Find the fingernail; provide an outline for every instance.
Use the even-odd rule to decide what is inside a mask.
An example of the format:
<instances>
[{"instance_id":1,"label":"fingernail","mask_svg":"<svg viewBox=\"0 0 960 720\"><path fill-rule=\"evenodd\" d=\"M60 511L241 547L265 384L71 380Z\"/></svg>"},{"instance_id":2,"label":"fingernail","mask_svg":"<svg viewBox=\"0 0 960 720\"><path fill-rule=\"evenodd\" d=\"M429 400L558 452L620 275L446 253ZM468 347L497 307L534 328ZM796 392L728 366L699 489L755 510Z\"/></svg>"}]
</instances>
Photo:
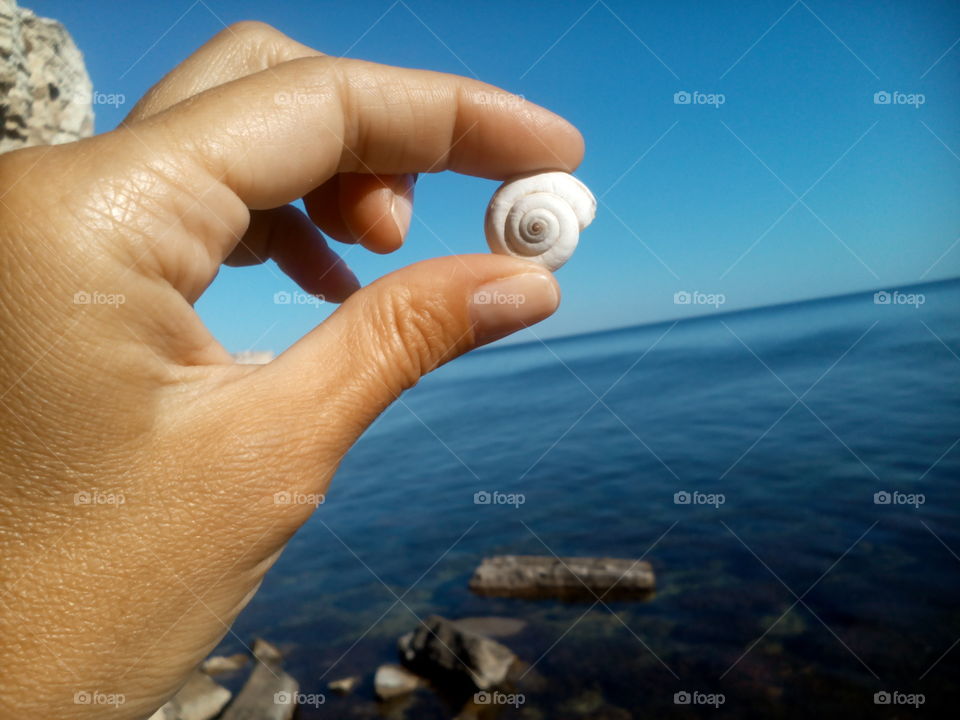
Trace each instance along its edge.
<instances>
[{"instance_id":1,"label":"fingernail","mask_svg":"<svg viewBox=\"0 0 960 720\"><path fill-rule=\"evenodd\" d=\"M550 316L557 309L560 299L555 281L548 273L532 272L499 279L482 285L470 297L470 318L474 326L475 340L478 345L489 343L536 323Z\"/></svg>"},{"instance_id":2,"label":"fingernail","mask_svg":"<svg viewBox=\"0 0 960 720\"><path fill-rule=\"evenodd\" d=\"M393 193L391 205L391 214L400 234L401 238L406 238L412 218L413 208L412 195L413 197L413 188L416 181L416 176L412 175L408 175L404 177L405 181L401 190Z\"/></svg>"}]
</instances>

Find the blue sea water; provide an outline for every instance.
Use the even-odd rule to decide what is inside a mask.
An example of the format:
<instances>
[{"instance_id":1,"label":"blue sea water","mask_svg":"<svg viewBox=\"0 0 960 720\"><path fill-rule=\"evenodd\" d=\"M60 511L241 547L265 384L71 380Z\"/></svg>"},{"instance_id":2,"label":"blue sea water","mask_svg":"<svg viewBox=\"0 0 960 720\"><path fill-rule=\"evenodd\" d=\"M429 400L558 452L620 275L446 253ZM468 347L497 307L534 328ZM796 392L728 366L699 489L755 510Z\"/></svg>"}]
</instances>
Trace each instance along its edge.
<instances>
[{"instance_id":1,"label":"blue sea water","mask_svg":"<svg viewBox=\"0 0 960 720\"><path fill-rule=\"evenodd\" d=\"M396 639L432 612L451 617L499 615L528 621L522 633L504 640L531 668L516 688L526 699L521 707L485 707L477 717L567 718L690 717L785 718L843 714L846 718L938 715L960 704L960 370L960 281L898 289L922 296L923 304L877 304L870 293L480 351L437 370L380 418L347 456L324 503L292 542L234 628L239 638L262 635L287 648L287 666L305 693L326 693L325 705L301 708L299 717L454 717L457 708L425 691L400 704L376 705L369 680L378 664L396 660ZM500 553L646 557L657 572L658 592L647 602L572 603L476 597L466 587L482 556ZM876 692L923 693L922 708L876 705ZM328 681L350 675L365 677L358 692L341 699L325 689ZM721 707L675 704L677 692L723 693ZM523 494L523 505L475 504L475 492ZM685 491L715 504L676 503ZM237 637L227 636L221 651L241 650Z\"/></svg>"}]
</instances>

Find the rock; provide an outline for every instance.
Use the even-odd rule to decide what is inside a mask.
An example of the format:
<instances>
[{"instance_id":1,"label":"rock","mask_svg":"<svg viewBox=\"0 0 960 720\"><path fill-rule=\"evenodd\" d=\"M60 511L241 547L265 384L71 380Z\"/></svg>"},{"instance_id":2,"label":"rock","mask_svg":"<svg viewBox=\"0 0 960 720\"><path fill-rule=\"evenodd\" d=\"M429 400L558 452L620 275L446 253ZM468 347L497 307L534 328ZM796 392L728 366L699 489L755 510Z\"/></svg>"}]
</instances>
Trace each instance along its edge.
<instances>
[{"instance_id":1,"label":"rock","mask_svg":"<svg viewBox=\"0 0 960 720\"><path fill-rule=\"evenodd\" d=\"M350 676L350 677L334 680L328 684L329 689L334 692L341 695L348 695L353 691L360 682L360 678L357 676Z\"/></svg>"},{"instance_id":2,"label":"rock","mask_svg":"<svg viewBox=\"0 0 960 720\"><path fill-rule=\"evenodd\" d=\"M526 621L514 618L491 616L485 617L472 617L458 619L454 621L461 629L491 638L503 638L517 635L525 629L527 625Z\"/></svg>"},{"instance_id":3,"label":"rock","mask_svg":"<svg viewBox=\"0 0 960 720\"><path fill-rule=\"evenodd\" d=\"M261 638L255 638L252 651L255 658L268 665L279 665L282 660L282 653L276 646Z\"/></svg>"},{"instance_id":4,"label":"rock","mask_svg":"<svg viewBox=\"0 0 960 720\"><path fill-rule=\"evenodd\" d=\"M494 640L462 628L455 623L442 617L434 615L430 617L413 632L402 637L399 642L399 651L404 664L415 672L436 681L455 680L465 681L482 691L502 684L511 666L517 658L512 651Z\"/></svg>"},{"instance_id":5,"label":"rock","mask_svg":"<svg viewBox=\"0 0 960 720\"><path fill-rule=\"evenodd\" d=\"M209 720L217 716L233 695L230 691L215 682L206 674L198 670L192 674L184 685L173 698L155 713L150 720Z\"/></svg>"},{"instance_id":6,"label":"rock","mask_svg":"<svg viewBox=\"0 0 960 720\"><path fill-rule=\"evenodd\" d=\"M411 693L423 684L423 680L399 665L385 664L377 669L374 680L375 692L380 699L387 700Z\"/></svg>"},{"instance_id":7,"label":"rock","mask_svg":"<svg viewBox=\"0 0 960 720\"><path fill-rule=\"evenodd\" d=\"M213 656L204 661L200 668L209 675L224 673L238 670L245 666L249 660L249 656L240 653L228 656Z\"/></svg>"},{"instance_id":8,"label":"rock","mask_svg":"<svg viewBox=\"0 0 960 720\"><path fill-rule=\"evenodd\" d=\"M68 142L89 136L93 133L92 86L81 54L63 25L53 20L38 17L30 10L19 8L14 0L0 0L0 120L0 153L28 146Z\"/></svg>"},{"instance_id":9,"label":"rock","mask_svg":"<svg viewBox=\"0 0 960 720\"><path fill-rule=\"evenodd\" d=\"M508 556L485 557L470 580L470 587L476 594L506 597L581 599L594 600L594 593L607 601L648 597L655 587L655 577L649 562L626 559L577 557L560 559L550 556Z\"/></svg>"},{"instance_id":10,"label":"rock","mask_svg":"<svg viewBox=\"0 0 960 720\"><path fill-rule=\"evenodd\" d=\"M298 681L280 669L278 664L258 662L246 683L234 701L221 716L220 720L291 720L297 706L296 699L299 689Z\"/></svg>"}]
</instances>

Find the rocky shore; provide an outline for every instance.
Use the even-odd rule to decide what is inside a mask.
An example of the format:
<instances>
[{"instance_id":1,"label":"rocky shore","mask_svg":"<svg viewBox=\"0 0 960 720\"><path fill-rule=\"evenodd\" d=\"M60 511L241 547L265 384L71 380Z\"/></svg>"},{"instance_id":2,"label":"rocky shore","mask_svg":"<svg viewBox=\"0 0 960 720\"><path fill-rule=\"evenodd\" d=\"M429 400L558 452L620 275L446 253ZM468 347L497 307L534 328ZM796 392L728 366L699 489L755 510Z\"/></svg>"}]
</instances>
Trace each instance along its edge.
<instances>
[{"instance_id":1,"label":"rocky shore","mask_svg":"<svg viewBox=\"0 0 960 720\"><path fill-rule=\"evenodd\" d=\"M371 669L371 676L352 675L327 681L323 693L301 693L299 682L284 670L282 650L260 638L254 641L251 653L209 657L171 700L149 720L291 720L300 705L316 708L340 697L371 694L368 700L376 706L372 714L355 717L407 718L417 692L434 693L456 711L450 715L458 720L478 720L497 717L510 708L519 711L525 700L524 691L534 690L547 681L508 647L509 638L524 631L528 623L521 618L486 616L451 619L432 614L396 640L396 656ZM470 589L481 596L492 595L526 599L550 597L567 601L621 592L637 600L651 598L655 580L652 568L645 561L613 558L562 558L534 556L495 556L482 560L470 582ZM592 699L577 716L585 718L623 720L632 717L626 710L609 706L600 699ZM253 665L236 696L214 678L221 675L235 677ZM534 708L525 708L521 717L539 717Z\"/></svg>"}]
</instances>

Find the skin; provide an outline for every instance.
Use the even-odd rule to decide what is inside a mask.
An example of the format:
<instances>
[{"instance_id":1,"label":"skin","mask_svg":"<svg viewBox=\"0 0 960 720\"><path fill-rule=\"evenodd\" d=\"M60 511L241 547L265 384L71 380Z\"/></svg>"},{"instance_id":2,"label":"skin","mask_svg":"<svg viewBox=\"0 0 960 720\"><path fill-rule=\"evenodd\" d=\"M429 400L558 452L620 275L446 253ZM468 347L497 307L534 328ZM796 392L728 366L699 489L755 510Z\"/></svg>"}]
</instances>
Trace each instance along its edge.
<instances>
[{"instance_id":1,"label":"skin","mask_svg":"<svg viewBox=\"0 0 960 720\"><path fill-rule=\"evenodd\" d=\"M314 505L274 503L275 492L324 493L345 451L398 395L439 364L550 314L559 297L553 276L525 260L485 254L432 259L397 270L362 289L322 236L385 253L400 247L404 234L391 213L399 195L411 198L415 174L449 170L497 179L537 169L573 170L582 159L583 139L564 119L529 103L489 102L496 88L465 78L325 56L259 23L241 23L220 33L151 89L118 130L68 145L25 149L0 156L0 424L0 717L146 718L169 698L222 637L293 533L309 518ZM267 366L237 366L192 309L222 264L247 265L270 258L307 292L344 302L333 315ZM514 310L500 309L492 324L469 301L479 287L524 275L530 303ZM78 691L123 695L117 708L74 703ZM76 304L77 291L123 295L123 304ZM98 493L107 503L78 504L77 493ZM302 196L310 217L287 205Z\"/></svg>"}]
</instances>

